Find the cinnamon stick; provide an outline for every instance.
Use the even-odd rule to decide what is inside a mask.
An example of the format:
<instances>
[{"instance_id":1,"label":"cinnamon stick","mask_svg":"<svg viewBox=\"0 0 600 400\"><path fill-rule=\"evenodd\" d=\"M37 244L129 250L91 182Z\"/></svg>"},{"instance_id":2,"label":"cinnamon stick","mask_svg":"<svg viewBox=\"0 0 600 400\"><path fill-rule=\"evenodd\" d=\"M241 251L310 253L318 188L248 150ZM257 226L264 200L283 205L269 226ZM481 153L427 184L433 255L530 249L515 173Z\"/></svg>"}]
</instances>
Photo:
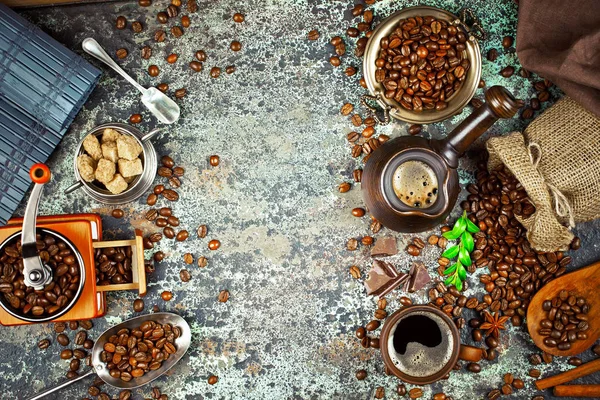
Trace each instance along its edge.
<instances>
[{"instance_id":1,"label":"cinnamon stick","mask_svg":"<svg viewBox=\"0 0 600 400\"><path fill-rule=\"evenodd\" d=\"M561 385L554 387L553 392L554 395L560 397L585 397L600 398L600 384L589 384L587 385Z\"/></svg>"},{"instance_id":2,"label":"cinnamon stick","mask_svg":"<svg viewBox=\"0 0 600 400\"><path fill-rule=\"evenodd\" d=\"M581 365L571 370L546 378L535 381L535 385L538 390L542 390L569 382L580 377L588 375L595 372L600 371L600 358L594 360L587 363Z\"/></svg>"}]
</instances>

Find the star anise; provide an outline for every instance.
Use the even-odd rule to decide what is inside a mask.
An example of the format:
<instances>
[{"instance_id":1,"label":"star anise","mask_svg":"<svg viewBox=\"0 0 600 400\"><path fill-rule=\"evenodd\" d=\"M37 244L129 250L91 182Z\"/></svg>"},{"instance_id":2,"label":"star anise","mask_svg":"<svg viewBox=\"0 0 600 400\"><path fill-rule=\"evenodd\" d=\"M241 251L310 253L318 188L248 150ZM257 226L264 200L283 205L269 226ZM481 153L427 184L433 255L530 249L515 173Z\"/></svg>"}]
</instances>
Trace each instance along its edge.
<instances>
[{"instance_id":1,"label":"star anise","mask_svg":"<svg viewBox=\"0 0 600 400\"><path fill-rule=\"evenodd\" d=\"M504 325L509 319L509 316L501 316L499 312L494 313L493 316L490 312L485 312L484 315L485 322L480 325L480 330L485 330L485 334L488 336L492 336L498 340L500 330L504 330L506 329Z\"/></svg>"}]
</instances>

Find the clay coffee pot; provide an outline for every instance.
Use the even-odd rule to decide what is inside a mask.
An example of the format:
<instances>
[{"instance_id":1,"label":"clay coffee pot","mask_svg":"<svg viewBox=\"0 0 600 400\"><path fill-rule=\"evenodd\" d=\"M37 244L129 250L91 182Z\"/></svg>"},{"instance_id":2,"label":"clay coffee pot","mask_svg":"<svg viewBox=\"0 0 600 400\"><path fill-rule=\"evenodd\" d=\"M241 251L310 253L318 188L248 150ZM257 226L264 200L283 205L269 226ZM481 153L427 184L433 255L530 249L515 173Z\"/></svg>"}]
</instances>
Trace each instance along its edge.
<instances>
[{"instance_id":1,"label":"clay coffee pot","mask_svg":"<svg viewBox=\"0 0 600 400\"><path fill-rule=\"evenodd\" d=\"M521 101L515 99L508 90L500 86L493 86L485 94L486 103L476 109L443 140L431 140L416 136L402 136L389 141L372 153L363 170L362 183L363 198L372 216L388 228L401 232L419 232L428 230L440 224L451 211L455 204L460 190L457 170L459 159L471 144L486 131L500 118L512 118L522 105Z\"/></svg>"}]
</instances>

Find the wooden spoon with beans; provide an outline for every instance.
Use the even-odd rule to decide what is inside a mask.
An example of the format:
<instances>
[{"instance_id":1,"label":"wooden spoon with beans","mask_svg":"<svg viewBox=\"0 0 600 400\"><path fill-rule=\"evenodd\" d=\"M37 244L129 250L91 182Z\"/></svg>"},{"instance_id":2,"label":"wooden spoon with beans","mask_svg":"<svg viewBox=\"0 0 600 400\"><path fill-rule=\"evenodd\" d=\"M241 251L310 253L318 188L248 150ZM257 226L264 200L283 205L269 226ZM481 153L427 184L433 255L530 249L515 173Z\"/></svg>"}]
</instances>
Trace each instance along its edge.
<instances>
[{"instance_id":1,"label":"wooden spoon with beans","mask_svg":"<svg viewBox=\"0 0 600 400\"><path fill-rule=\"evenodd\" d=\"M571 356L581 353L592 346L600 336L600 261L562 276L549 282L532 298L527 311L527 325L529 333L537 347L550 354L557 356ZM547 346L543 340L549 336L543 336L539 333L541 321L548 318L548 311L543 311L543 303L547 300L551 300L559 295L562 289L579 298L585 298L590 310L586 315L589 328L585 332L588 338L572 341L570 349L562 350L556 347Z\"/></svg>"}]
</instances>

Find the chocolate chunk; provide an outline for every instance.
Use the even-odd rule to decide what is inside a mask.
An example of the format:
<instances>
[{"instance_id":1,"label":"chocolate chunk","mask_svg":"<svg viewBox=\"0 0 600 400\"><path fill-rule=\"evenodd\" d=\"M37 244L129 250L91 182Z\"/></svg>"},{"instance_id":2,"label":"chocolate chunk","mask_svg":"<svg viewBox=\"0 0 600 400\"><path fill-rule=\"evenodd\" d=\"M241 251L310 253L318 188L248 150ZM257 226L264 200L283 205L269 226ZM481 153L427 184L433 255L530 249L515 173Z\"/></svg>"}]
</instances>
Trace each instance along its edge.
<instances>
[{"instance_id":1,"label":"chocolate chunk","mask_svg":"<svg viewBox=\"0 0 600 400\"><path fill-rule=\"evenodd\" d=\"M371 251L371 257L382 256L389 256L397 254L398 250L396 241L396 237L384 237L377 239Z\"/></svg>"},{"instance_id":2,"label":"chocolate chunk","mask_svg":"<svg viewBox=\"0 0 600 400\"><path fill-rule=\"evenodd\" d=\"M392 265L383 261L378 260L374 260L373 264L364 282L365 287L367 291L367 295L372 295L380 297L383 297L408 279L408 275L404 273L398 273L395 267Z\"/></svg>"},{"instance_id":3,"label":"chocolate chunk","mask_svg":"<svg viewBox=\"0 0 600 400\"><path fill-rule=\"evenodd\" d=\"M426 286L431 280L431 278L425 266L422 262L415 262L411 267L409 273L409 279L407 279L404 286L404 290L412 293L420 290Z\"/></svg>"}]
</instances>

